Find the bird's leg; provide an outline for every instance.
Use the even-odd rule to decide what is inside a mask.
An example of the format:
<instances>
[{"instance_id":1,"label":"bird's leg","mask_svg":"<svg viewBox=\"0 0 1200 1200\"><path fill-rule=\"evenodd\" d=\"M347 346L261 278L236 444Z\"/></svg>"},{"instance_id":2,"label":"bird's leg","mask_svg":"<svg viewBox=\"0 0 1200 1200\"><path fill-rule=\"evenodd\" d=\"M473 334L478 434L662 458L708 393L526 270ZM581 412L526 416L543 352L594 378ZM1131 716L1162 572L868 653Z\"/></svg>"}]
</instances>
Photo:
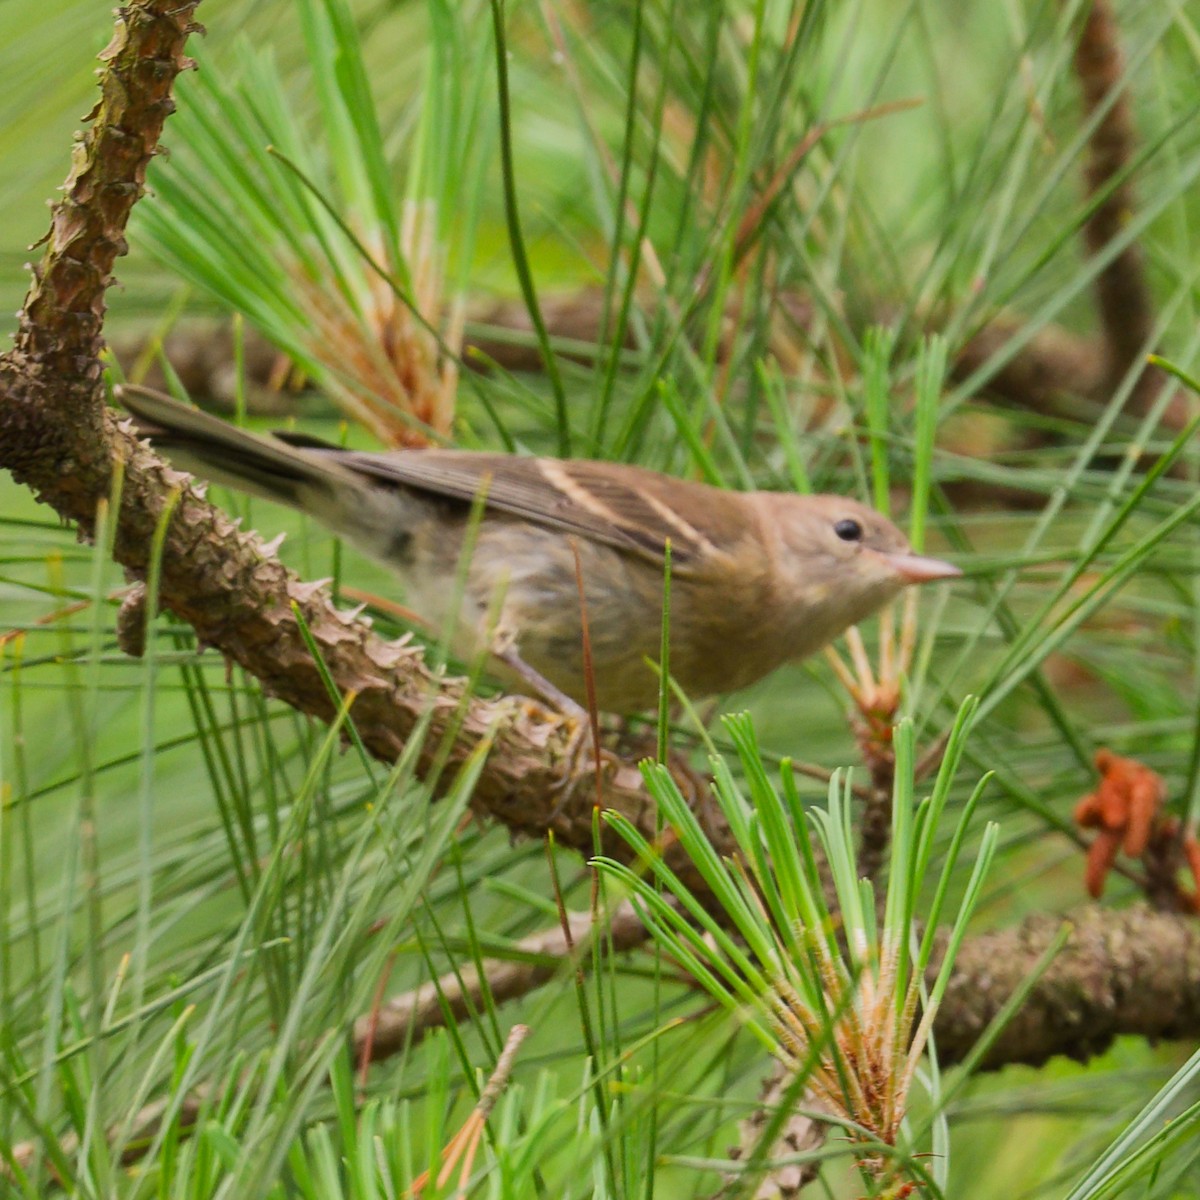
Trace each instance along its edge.
<instances>
[{"instance_id":1,"label":"bird's leg","mask_svg":"<svg viewBox=\"0 0 1200 1200\"><path fill-rule=\"evenodd\" d=\"M515 651L511 634L498 631L494 636L491 654L532 687L538 697L546 701L565 715L585 723L588 715L584 709L523 660ZM376 607L422 629L431 635L436 635L437 631L433 624L412 610L380 596L343 585L340 593L347 598Z\"/></svg>"},{"instance_id":2,"label":"bird's leg","mask_svg":"<svg viewBox=\"0 0 1200 1200\"><path fill-rule=\"evenodd\" d=\"M553 787L553 791L561 794L551 816L552 821L565 808L571 796L590 742L594 745L591 716L578 702L564 693L524 660L517 652L511 638L500 635L494 639L491 653L494 657L528 685L537 697L547 702L572 722L563 756L564 767L562 777Z\"/></svg>"},{"instance_id":3,"label":"bird's leg","mask_svg":"<svg viewBox=\"0 0 1200 1200\"><path fill-rule=\"evenodd\" d=\"M534 690L538 697L546 701L559 710L563 715L572 717L584 727L588 725L590 719L586 710L573 699L568 696L522 659L511 646L507 648L494 648L492 652L495 657L527 683Z\"/></svg>"},{"instance_id":4,"label":"bird's leg","mask_svg":"<svg viewBox=\"0 0 1200 1200\"><path fill-rule=\"evenodd\" d=\"M492 656L507 667L523 681L530 685L535 695L559 710L564 716L573 717L577 722L586 723L588 714L576 701L569 697L521 657L517 650L517 636L515 628L502 617L491 630L489 650Z\"/></svg>"},{"instance_id":5,"label":"bird's leg","mask_svg":"<svg viewBox=\"0 0 1200 1200\"><path fill-rule=\"evenodd\" d=\"M598 776L605 761L616 761L616 756L599 746L598 719L575 700L564 693L521 657L517 650L517 640L514 632L502 619L493 630L490 649L491 655L530 686L536 695L554 707L572 723L563 754L563 774L551 789L560 796L550 815L551 822L565 810L585 769L590 765Z\"/></svg>"},{"instance_id":6,"label":"bird's leg","mask_svg":"<svg viewBox=\"0 0 1200 1200\"><path fill-rule=\"evenodd\" d=\"M562 755L562 775L550 786L550 792L557 795L557 800L549 815L548 823L552 824L568 807L578 788L588 778L599 790L599 780L606 765L620 763L620 756L600 744L599 721L568 697L564 697L562 710L573 722ZM599 791L595 800L600 803Z\"/></svg>"}]
</instances>

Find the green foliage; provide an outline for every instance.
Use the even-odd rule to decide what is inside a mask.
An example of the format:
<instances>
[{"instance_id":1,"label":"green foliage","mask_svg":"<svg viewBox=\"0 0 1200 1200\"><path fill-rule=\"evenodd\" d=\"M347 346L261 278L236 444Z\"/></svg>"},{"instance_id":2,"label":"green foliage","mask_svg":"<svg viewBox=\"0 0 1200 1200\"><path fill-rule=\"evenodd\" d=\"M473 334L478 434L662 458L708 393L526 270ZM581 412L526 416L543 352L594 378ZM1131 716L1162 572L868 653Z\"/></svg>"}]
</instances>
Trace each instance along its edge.
<instances>
[{"instance_id":1,"label":"green foliage","mask_svg":"<svg viewBox=\"0 0 1200 1200\"><path fill-rule=\"evenodd\" d=\"M715 918L628 819L612 812L607 819L638 856L632 868L602 856L596 864L630 889L639 911L676 962L780 1059L821 1109L836 1115L867 1157L898 1150L911 1159L917 1147L898 1147L908 1111L908 1093L996 846L997 826L988 825L953 922L933 987L924 993L934 934L982 783L961 811L948 852L935 879L927 879L934 842L976 705L972 698L961 709L931 795L914 803L912 724L905 721L896 730L896 775L888 881L882 908L857 866L849 780L834 772L826 807L803 811L790 761L782 764L782 792L770 783L748 718L726 717L749 790L748 800L724 759L712 758L716 795L737 849L730 858L719 855L665 766L645 764L644 776L669 828L707 885L723 917ZM935 897L921 917L928 923L923 936L914 923L919 896L931 887ZM866 1173L884 1179L893 1167L881 1158ZM944 1188L948 1164L943 1155L932 1176ZM834 895L829 895L818 862L828 865ZM919 1169L915 1182L924 1183L928 1173ZM814 855L813 833L822 853Z\"/></svg>"},{"instance_id":2,"label":"green foliage","mask_svg":"<svg viewBox=\"0 0 1200 1200\"><path fill-rule=\"evenodd\" d=\"M303 0L298 9L318 113L306 120L271 51L242 46L236 83L206 60L197 75L180 83L179 153L151 179L155 194L135 211L135 231L166 265L245 316L357 419L385 440L398 441L418 431L445 436L453 409L454 363L438 364L447 280L447 240L453 230L461 256L458 289L470 257L481 166L489 139L480 127L484 92L483 43L463 44L473 16L469 8L430 3L430 47L419 115L406 149L409 165L403 193L385 155L385 143L364 68L358 30L343 0ZM447 337L461 320L447 313L443 321Z\"/></svg>"},{"instance_id":3,"label":"green foliage","mask_svg":"<svg viewBox=\"0 0 1200 1200\"><path fill-rule=\"evenodd\" d=\"M0 1065L0 1188L20 1197L403 1196L468 1120L514 1022L534 1028L471 1162L471 1196L678 1197L749 1194L771 1163L772 1139L732 1159L784 1020L767 998L784 986L819 1016L782 1051L807 1079L867 998L861 982L891 979L883 1014L896 1053L945 980L918 995L938 924L959 934L1083 901L1072 800L1091 787L1090 752L1106 743L1161 770L1180 814L1200 809L1195 444L1191 395L1164 390L1139 414L1128 403L1134 379L1053 412L1011 412L986 387L1044 333L1093 333L1091 290L1105 260L1080 254L1086 136L1069 62L1082 5L816 3L502 4L510 105L496 103L494 28L484 5L212 1L199 74L184 81L113 302L113 333L199 312L238 310L389 441L402 427L373 405L395 382L395 362L369 353L385 320L403 321L438 390L451 359L404 303L418 300L422 245L441 282L417 308L449 342L461 297L519 292L510 246L514 210L538 306L577 286L600 294L594 339L549 333L566 404L542 376L496 372L460 386L451 434L464 443L625 459L733 486L846 491L893 509L920 545L955 555L968 580L922 602L919 644L901 696L900 770L882 916L857 880L846 832L848 782L812 784L805 767L853 763L857 747L824 664L789 670L733 703L755 715L714 735L719 793L744 849L736 865L708 856L658 768L647 776L737 919L741 939L669 916L672 881L649 848L638 896L671 943L622 957L602 953L615 888L567 855L461 823L477 761L436 806L407 759L389 773L265 696L166 617L148 618L146 658L134 663L115 644L119 580L103 545L84 549L9 481L0 482ZM1177 1048L1125 1043L1095 1061L980 1077L916 1060L894 1161L935 1195L1178 1197L1196 1192L1194 1071ZM1195 22L1180 5L1126 5L1118 12L1137 129L1136 208L1117 241L1146 247L1159 348L1184 376L1195 371L1197 136ZM0 7L5 208L18 232L0 251L9 312L18 308L25 259L89 90L107 16L80 0ZM550 979L521 1000L482 999L360 1076L347 1045L379 999L492 963L544 968ZM307 575L394 589L297 518L245 505L247 525L290 533L281 553ZM558 963L521 942L558 923L558 904L594 916L595 937ZM833 1194L859 1195L853 1138L836 1134L817 1155ZM966 372L957 366L964 344L1000 315L1014 334ZM807 837L829 852L839 901L836 925L814 886ZM945 764L919 805L909 766L952 730ZM968 737L957 717L966 694L980 697ZM840 999L823 998L812 963L836 978ZM508 201L499 154L502 124L511 142ZM1124 903L1135 885L1119 878L1106 899ZM990 823L985 856L966 853Z\"/></svg>"}]
</instances>

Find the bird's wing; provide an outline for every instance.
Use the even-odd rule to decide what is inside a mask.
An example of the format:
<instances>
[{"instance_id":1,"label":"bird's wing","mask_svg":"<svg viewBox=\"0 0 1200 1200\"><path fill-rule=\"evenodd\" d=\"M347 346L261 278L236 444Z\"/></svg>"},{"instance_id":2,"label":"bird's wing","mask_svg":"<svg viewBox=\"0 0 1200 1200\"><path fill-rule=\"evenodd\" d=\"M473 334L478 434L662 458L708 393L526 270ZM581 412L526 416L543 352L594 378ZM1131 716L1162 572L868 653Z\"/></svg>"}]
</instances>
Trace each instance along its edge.
<instances>
[{"instance_id":1,"label":"bird's wing","mask_svg":"<svg viewBox=\"0 0 1200 1200\"><path fill-rule=\"evenodd\" d=\"M276 436L311 452L331 455L340 465L380 484L397 485L470 504L482 495L487 508L662 562L666 540L671 542L673 567L680 570L733 553L748 531L739 495L627 465L446 450L413 450L379 454L347 451L317 443L315 439L282 433Z\"/></svg>"}]
</instances>

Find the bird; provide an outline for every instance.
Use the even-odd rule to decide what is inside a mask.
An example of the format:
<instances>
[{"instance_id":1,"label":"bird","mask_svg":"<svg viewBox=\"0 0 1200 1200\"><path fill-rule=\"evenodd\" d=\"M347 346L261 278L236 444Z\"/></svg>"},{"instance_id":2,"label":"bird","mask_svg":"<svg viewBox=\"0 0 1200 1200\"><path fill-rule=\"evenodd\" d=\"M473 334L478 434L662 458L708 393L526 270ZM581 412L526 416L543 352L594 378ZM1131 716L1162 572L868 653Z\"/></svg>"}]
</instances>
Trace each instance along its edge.
<instances>
[{"instance_id":1,"label":"bird","mask_svg":"<svg viewBox=\"0 0 1200 1200\"><path fill-rule=\"evenodd\" d=\"M297 432L258 435L150 389L121 384L117 398L133 414L137 431L177 466L204 479L303 511L402 578L407 606L439 630L454 616L454 650L464 657L491 652L549 702L629 715L658 705L665 563L669 541L669 674L689 697L701 699L744 689L785 663L805 659L884 606L906 586L961 576L951 563L917 554L897 526L864 503L838 495L729 490L623 463L436 448L373 452L346 449ZM585 620L591 660L585 665Z\"/></svg>"}]
</instances>

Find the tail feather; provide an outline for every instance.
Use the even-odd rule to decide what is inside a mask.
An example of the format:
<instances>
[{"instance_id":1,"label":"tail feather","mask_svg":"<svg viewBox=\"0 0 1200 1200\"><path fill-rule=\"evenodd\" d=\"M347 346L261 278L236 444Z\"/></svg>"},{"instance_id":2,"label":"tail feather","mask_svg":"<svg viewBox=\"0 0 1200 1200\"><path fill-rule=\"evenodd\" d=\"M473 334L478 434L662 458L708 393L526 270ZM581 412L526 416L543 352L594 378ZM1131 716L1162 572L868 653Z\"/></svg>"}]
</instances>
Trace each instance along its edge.
<instances>
[{"instance_id":1,"label":"tail feather","mask_svg":"<svg viewBox=\"0 0 1200 1200\"><path fill-rule=\"evenodd\" d=\"M311 508L315 491L329 497L336 486L357 483L352 474L331 461L271 439L261 437L155 391L131 385L122 385L115 391L122 404L133 414L140 435L147 438L179 467L205 479L294 507Z\"/></svg>"}]
</instances>

